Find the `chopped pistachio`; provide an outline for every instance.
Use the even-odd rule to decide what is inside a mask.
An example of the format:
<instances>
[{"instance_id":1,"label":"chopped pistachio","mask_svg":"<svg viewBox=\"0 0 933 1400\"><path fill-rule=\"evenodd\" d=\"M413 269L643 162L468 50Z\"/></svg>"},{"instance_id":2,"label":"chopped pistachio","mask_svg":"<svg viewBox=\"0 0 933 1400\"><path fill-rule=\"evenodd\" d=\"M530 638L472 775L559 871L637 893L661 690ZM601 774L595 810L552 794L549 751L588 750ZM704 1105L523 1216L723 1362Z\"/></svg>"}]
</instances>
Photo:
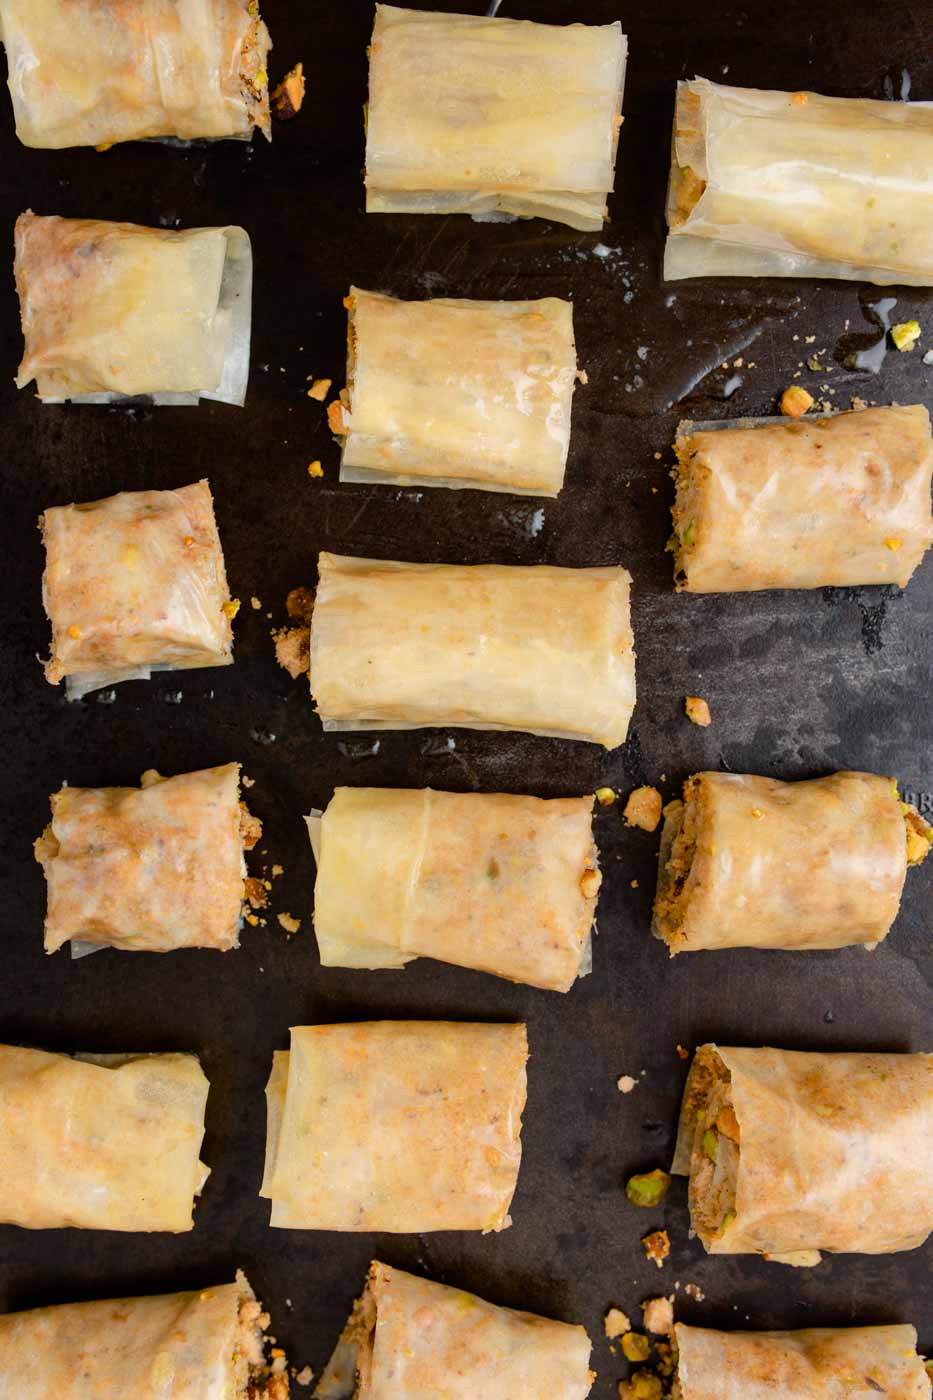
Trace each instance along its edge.
<instances>
[{"instance_id":1,"label":"chopped pistachio","mask_svg":"<svg viewBox=\"0 0 933 1400\"><path fill-rule=\"evenodd\" d=\"M898 350L903 352L911 351L921 336L921 328L919 322L915 320L897 324L892 327L890 332L892 340Z\"/></svg>"},{"instance_id":2,"label":"chopped pistachio","mask_svg":"<svg viewBox=\"0 0 933 1400\"><path fill-rule=\"evenodd\" d=\"M736 1218L736 1213L730 1209L724 1216L720 1226L720 1231L724 1231L730 1227L734 1222Z\"/></svg>"},{"instance_id":3,"label":"chopped pistachio","mask_svg":"<svg viewBox=\"0 0 933 1400\"><path fill-rule=\"evenodd\" d=\"M646 1335L633 1332L628 1332L622 1338L621 1344L623 1353L629 1362L639 1362L647 1360L651 1351L651 1343Z\"/></svg>"},{"instance_id":4,"label":"chopped pistachio","mask_svg":"<svg viewBox=\"0 0 933 1400\"><path fill-rule=\"evenodd\" d=\"M702 1144L702 1151L714 1164L717 1160L718 1152L718 1135L713 1129L708 1129L703 1133Z\"/></svg>"},{"instance_id":5,"label":"chopped pistachio","mask_svg":"<svg viewBox=\"0 0 933 1400\"><path fill-rule=\"evenodd\" d=\"M686 548L690 548L694 545L696 537L696 523L694 519L691 519L684 531L682 535L682 545Z\"/></svg>"},{"instance_id":6,"label":"chopped pistachio","mask_svg":"<svg viewBox=\"0 0 933 1400\"><path fill-rule=\"evenodd\" d=\"M596 799L601 806L609 806L615 803L617 799L617 795L613 788L605 786L597 789L595 793Z\"/></svg>"},{"instance_id":7,"label":"chopped pistachio","mask_svg":"<svg viewBox=\"0 0 933 1400\"><path fill-rule=\"evenodd\" d=\"M653 1208L662 1202L666 1196L671 1183L671 1176L660 1169L655 1169L651 1172L632 1176L628 1181L625 1188L627 1198L633 1204L640 1207Z\"/></svg>"}]
</instances>

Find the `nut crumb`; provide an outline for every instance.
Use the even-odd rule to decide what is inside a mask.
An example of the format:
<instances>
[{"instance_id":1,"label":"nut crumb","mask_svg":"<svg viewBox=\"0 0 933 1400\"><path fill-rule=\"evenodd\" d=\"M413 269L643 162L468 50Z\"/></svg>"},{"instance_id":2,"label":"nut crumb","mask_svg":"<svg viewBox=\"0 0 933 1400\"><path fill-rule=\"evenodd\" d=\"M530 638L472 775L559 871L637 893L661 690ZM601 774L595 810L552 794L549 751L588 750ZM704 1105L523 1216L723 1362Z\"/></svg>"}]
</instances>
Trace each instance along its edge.
<instances>
[{"instance_id":1,"label":"nut crumb","mask_svg":"<svg viewBox=\"0 0 933 1400\"><path fill-rule=\"evenodd\" d=\"M241 800L240 805L239 831L243 849L248 852L253 849L261 838L262 834L262 822L248 810L245 804Z\"/></svg>"},{"instance_id":2,"label":"nut crumb","mask_svg":"<svg viewBox=\"0 0 933 1400\"><path fill-rule=\"evenodd\" d=\"M310 665L310 628L303 627L281 628L273 633L276 659L279 665L288 672L293 679L308 673Z\"/></svg>"},{"instance_id":3,"label":"nut crumb","mask_svg":"<svg viewBox=\"0 0 933 1400\"><path fill-rule=\"evenodd\" d=\"M914 320L893 325L890 332L893 343L900 352L911 352L921 336L921 328L919 322Z\"/></svg>"},{"instance_id":4,"label":"nut crumb","mask_svg":"<svg viewBox=\"0 0 933 1400\"><path fill-rule=\"evenodd\" d=\"M690 1058L690 1052L688 1050L678 1043L676 1047L676 1053L681 1060L686 1060Z\"/></svg>"},{"instance_id":5,"label":"nut crumb","mask_svg":"<svg viewBox=\"0 0 933 1400\"><path fill-rule=\"evenodd\" d=\"M281 120L292 120L300 112L305 96L305 81L303 73L303 63L298 62L285 76L270 94L270 103L275 117Z\"/></svg>"},{"instance_id":6,"label":"nut crumb","mask_svg":"<svg viewBox=\"0 0 933 1400\"><path fill-rule=\"evenodd\" d=\"M313 1379L313 1372L310 1366L306 1365L303 1369L295 1374L294 1379L300 1385L305 1386L309 1386Z\"/></svg>"},{"instance_id":7,"label":"nut crumb","mask_svg":"<svg viewBox=\"0 0 933 1400\"><path fill-rule=\"evenodd\" d=\"M251 875L245 882L245 894L247 900L253 910L264 908L268 903L266 891L261 880Z\"/></svg>"},{"instance_id":8,"label":"nut crumb","mask_svg":"<svg viewBox=\"0 0 933 1400\"><path fill-rule=\"evenodd\" d=\"M251 596L250 603L253 610L261 610L262 606L261 600L255 596Z\"/></svg>"},{"instance_id":9,"label":"nut crumb","mask_svg":"<svg viewBox=\"0 0 933 1400\"><path fill-rule=\"evenodd\" d=\"M276 917L279 924L288 933L296 933L300 930L301 924L301 920L295 918L288 913L279 913Z\"/></svg>"},{"instance_id":10,"label":"nut crumb","mask_svg":"<svg viewBox=\"0 0 933 1400\"><path fill-rule=\"evenodd\" d=\"M310 478L322 478L324 473L321 461L316 459L308 465L307 471Z\"/></svg>"},{"instance_id":11,"label":"nut crumb","mask_svg":"<svg viewBox=\"0 0 933 1400\"><path fill-rule=\"evenodd\" d=\"M319 379L314 379L310 387L307 391L307 396L320 402L324 401L332 386L332 380L328 378L323 378Z\"/></svg>"},{"instance_id":12,"label":"nut crumb","mask_svg":"<svg viewBox=\"0 0 933 1400\"><path fill-rule=\"evenodd\" d=\"M623 1075L617 1081L617 1087L620 1092L624 1094L630 1093L637 1085L637 1080L629 1075Z\"/></svg>"},{"instance_id":13,"label":"nut crumb","mask_svg":"<svg viewBox=\"0 0 933 1400\"><path fill-rule=\"evenodd\" d=\"M642 786L632 791L627 800L623 815L626 824L653 833L657 828L661 818L663 802L660 792L652 786Z\"/></svg>"},{"instance_id":14,"label":"nut crumb","mask_svg":"<svg viewBox=\"0 0 933 1400\"><path fill-rule=\"evenodd\" d=\"M687 717L692 723L701 727L706 727L710 725L712 720L711 713L707 701L701 697L687 696L685 700L685 712Z\"/></svg>"},{"instance_id":15,"label":"nut crumb","mask_svg":"<svg viewBox=\"0 0 933 1400\"><path fill-rule=\"evenodd\" d=\"M610 1340L614 1340L631 1330L630 1320L626 1314L618 1308L613 1307L608 1310L604 1320L604 1328L606 1337Z\"/></svg>"},{"instance_id":16,"label":"nut crumb","mask_svg":"<svg viewBox=\"0 0 933 1400\"><path fill-rule=\"evenodd\" d=\"M241 604L239 599L232 599L222 605L222 611L226 617L232 621L237 615L240 609Z\"/></svg>"},{"instance_id":17,"label":"nut crumb","mask_svg":"<svg viewBox=\"0 0 933 1400\"><path fill-rule=\"evenodd\" d=\"M706 1296L702 1289L697 1285L693 1283L687 1283L684 1287L684 1292L693 1299L698 1302L704 1301Z\"/></svg>"},{"instance_id":18,"label":"nut crumb","mask_svg":"<svg viewBox=\"0 0 933 1400\"><path fill-rule=\"evenodd\" d=\"M286 596L285 605L288 616L294 621L310 627L312 622L315 598L314 590L301 586L290 591Z\"/></svg>"},{"instance_id":19,"label":"nut crumb","mask_svg":"<svg viewBox=\"0 0 933 1400\"><path fill-rule=\"evenodd\" d=\"M243 787L248 788L252 788L255 784L255 780L243 773L240 780Z\"/></svg>"},{"instance_id":20,"label":"nut crumb","mask_svg":"<svg viewBox=\"0 0 933 1400\"><path fill-rule=\"evenodd\" d=\"M271 869L271 875L273 879L280 877L284 872L284 868L278 864L274 864Z\"/></svg>"},{"instance_id":21,"label":"nut crumb","mask_svg":"<svg viewBox=\"0 0 933 1400\"><path fill-rule=\"evenodd\" d=\"M782 392L780 403L780 411L782 415L795 419L803 416L814 405L814 399L802 386L794 385Z\"/></svg>"},{"instance_id":22,"label":"nut crumb","mask_svg":"<svg viewBox=\"0 0 933 1400\"><path fill-rule=\"evenodd\" d=\"M663 1261L670 1256L670 1239L667 1231L663 1230L653 1232L642 1239L647 1259L655 1263L658 1268L663 1267Z\"/></svg>"},{"instance_id":23,"label":"nut crumb","mask_svg":"<svg viewBox=\"0 0 933 1400\"><path fill-rule=\"evenodd\" d=\"M577 380L583 385L587 385L589 381L588 375L586 371L582 369L577 371Z\"/></svg>"},{"instance_id":24,"label":"nut crumb","mask_svg":"<svg viewBox=\"0 0 933 1400\"><path fill-rule=\"evenodd\" d=\"M597 789L595 793L596 799L601 806L609 806L614 804L617 799L617 794L611 787L605 786Z\"/></svg>"},{"instance_id":25,"label":"nut crumb","mask_svg":"<svg viewBox=\"0 0 933 1400\"><path fill-rule=\"evenodd\" d=\"M639 888L639 882L636 877L630 881L630 888L635 889Z\"/></svg>"}]
</instances>

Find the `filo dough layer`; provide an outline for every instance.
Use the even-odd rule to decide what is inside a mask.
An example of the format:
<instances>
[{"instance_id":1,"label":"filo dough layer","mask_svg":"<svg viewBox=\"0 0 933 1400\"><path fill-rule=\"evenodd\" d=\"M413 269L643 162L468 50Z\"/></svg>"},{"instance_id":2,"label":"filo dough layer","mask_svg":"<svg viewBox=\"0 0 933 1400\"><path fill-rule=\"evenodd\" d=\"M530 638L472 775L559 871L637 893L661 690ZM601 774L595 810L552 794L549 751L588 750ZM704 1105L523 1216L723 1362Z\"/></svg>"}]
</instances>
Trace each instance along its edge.
<instances>
[{"instance_id":1,"label":"filo dough layer","mask_svg":"<svg viewBox=\"0 0 933 1400\"><path fill-rule=\"evenodd\" d=\"M54 952L70 939L132 951L163 952L185 947L204 947L224 951L237 946L245 880L238 763L215 768L153 781L140 788L62 789L51 797L52 822L36 843L36 857L43 866L47 882L46 953Z\"/></svg>"},{"instance_id":2,"label":"filo dough layer","mask_svg":"<svg viewBox=\"0 0 933 1400\"><path fill-rule=\"evenodd\" d=\"M668 207L669 232L663 273L667 279L716 275L830 277L912 285L931 285L933 274L933 103L876 101L730 87L699 79L678 83Z\"/></svg>"},{"instance_id":3,"label":"filo dough layer","mask_svg":"<svg viewBox=\"0 0 933 1400\"><path fill-rule=\"evenodd\" d=\"M0 0L0 38L6 48L17 135L26 146L44 148L108 144L150 138L249 138L256 126L270 137L266 64L271 41L254 0L67 0Z\"/></svg>"},{"instance_id":4,"label":"filo dough layer","mask_svg":"<svg viewBox=\"0 0 933 1400\"><path fill-rule=\"evenodd\" d=\"M630 575L621 567L572 569L549 566L449 565L395 563L321 553L311 636L310 687L325 729L405 728L439 726L522 731L597 742L610 750L624 743L635 701L635 661L629 602Z\"/></svg>"},{"instance_id":5,"label":"filo dough layer","mask_svg":"<svg viewBox=\"0 0 933 1400\"><path fill-rule=\"evenodd\" d=\"M268 1122L265 1173L260 1194L272 1201L272 1227L366 1232L417 1233L438 1230L502 1230L511 1224L508 1212L521 1160L521 1118L526 1092L527 1037L524 1026L431 1022L365 1022L354 1024L292 1028L290 1052L276 1052L267 1091Z\"/></svg>"},{"instance_id":6,"label":"filo dough layer","mask_svg":"<svg viewBox=\"0 0 933 1400\"><path fill-rule=\"evenodd\" d=\"M579 974L595 912L599 878L592 829L592 797L543 800L524 796L408 790L338 788L318 823L319 845L315 891L314 926L323 966L400 967L415 957L430 957L545 988L566 992Z\"/></svg>"},{"instance_id":7,"label":"filo dough layer","mask_svg":"<svg viewBox=\"0 0 933 1400\"><path fill-rule=\"evenodd\" d=\"M17 219L15 234L15 272L25 346L16 382L21 389L35 379L40 399L55 402L92 395L218 395L234 332L233 312L223 289L228 260L250 259L249 236L236 226L182 230L155 229L134 224L36 215L29 210Z\"/></svg>"},{"instance_id":8,"label":"filo dough layer","mask_svg":"<svg viewBox=\"0 0 933 1400\"><path fill-rule=\"evenodd\" d=\"M589 1369L590 1342L584 1328L489 1304L474 1295L373 1262L363 1295L357 1302L335 1352L314 1394L318 1400L493 1400L585 1400L594 1378Z\"/></svg>"},{"instance_id":9,"label":"filo dough layer","mask_svg":"<svg viewBox=\"0 0 933 1400\"><path fill-rule=\"evenodd\" d=\"M436 299L410 303L352 287L348 300L350 348L348 366L349 411L345 414L341 480L465 487L555 497L562 487L570 439L571 403L577 373L571 303L552 298L523 302Z\"/></svg>"},{"instance_id":10,"label":"filo dough layer","mask_svg":"<svg viewBox=\"0 0 933 1400\"><path fill-rule=\"evenodd\" d=\"M33 1229L76 1228L121 1231L187 1231L192 1228L194 1202L209 1173L199 1158L209 1084L195 1056L182 1054L77 1057L0 1045L0 1221Z\"/></svg>"},{"instance_id":11,"label":"filo dough layer","mask_svg":"<svg viewBox=\"0 0 933 1400\"><path fill-rule=\"evenodd\" d=\"M825 1328L778 1332L725 1332L676 1324L674 1334L678 1355L677 1383L673 1392L674 1400L776 1400L873 1400L880 1394L888 1400L929 1400L931 1384L917 1350L917 1332L912 1325Z\"/></svg>"},{"instance_id":12,"label":"filo dough layer","mask_svg":"<svg viewBox=\"0 0 933 1400\"><path fill-rule=\"evenodd\" d=\"M933 471L933 437L926 407L893 405L805 421L699 430L683 423L678 434L673 547L677 588L691 592L721 592L870 584L907 584L933 540L930 494Z\"/></svg>"},{"instance_id":13,"label":"filo dough layer","mask_svg":"<svg viewBox=\"0 0 933 1400\"><path fill-rule=\"evenodd\" d=\"M176 490L125 492L101 501L47 508L40 520L46 556L42 598L52 627L51 656L44 669L51 684L66 678L70 698L125 679L148 678L152 670L173 670L232 664L231 602L209 484L204 480Z\"/></svg>"},{"instance_id":14,"label":"filo dough layer","mask_svg":"<svg viewBox=\"0 0 933 1400\"><path fill-rule=\"evenodd\" d=\"M602 228L607 195L613 188L627 45L620 24L553 26L509 19L426 12L378 4L371 46L366 161L367 212L403 212L538 215L587 231Z\"/></svg>"},{"instance_id":15,"label":"filo dough layer","mask_svg":"<svg viewBox=\"0 0 933 1400\"><path fill-rule=\"evenodd\" d=\"M685 1087L673 1173L689 1176L690 1225L711 1254L762 1254L779 1262L802 1265L819 1263L820 1252L882 1254L914 1249L923 1243L933 1228L933 1157L928 1150L933 1128L933 1054L813 1053L763 1048L726 1048L708 1044L697 1049Z\"/></svg>"},{"instance_id":16,"label":"filo dough layer","mask_svg":"<svg viewBox=\"0 0 933 1400\"><path fill-rule=\"evenodd\" d=\"M788 783L761 776L703 771L686 780L683 799L665 807L653 928L674 953L728 947L825 949L860 944L873 948L885 937L897 914L908 865L907 828L895 781L885 776L846 771L818 779Z\"/></svg>"},{"instance_id":17,"label":"filo dough layer","mask_svg":"<svg viewBox=\"0 0 933 1400\"><path fill-rule=\"evenodd\" d=\"M266 1360L264 1330L270 1323L243 1274L238 1272L236 1282L179 1294L65 1304L0 1316L0 1400L124 1400L128 1395L140 1400L289 1400L288 1374L276 1374Z\"/></svg>"}]
</instances>

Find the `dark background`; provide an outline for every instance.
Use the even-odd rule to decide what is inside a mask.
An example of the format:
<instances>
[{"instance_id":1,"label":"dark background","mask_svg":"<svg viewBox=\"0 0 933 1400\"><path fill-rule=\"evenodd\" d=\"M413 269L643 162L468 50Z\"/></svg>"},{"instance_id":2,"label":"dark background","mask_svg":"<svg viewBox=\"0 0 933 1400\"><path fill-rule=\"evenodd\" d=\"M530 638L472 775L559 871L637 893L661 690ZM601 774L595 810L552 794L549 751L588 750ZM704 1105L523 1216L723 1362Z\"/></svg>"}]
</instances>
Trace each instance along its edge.
<instances>
[{"instance_id":1,"label":"dark background","mask_svg":"<svg viewBox=\"0 0 933 1400\"><path fill-rule=\"evenodd\" d=\"M399 973L320 970L310 927L314 871L301 816L342 784L426 786L556 795L658 782L667 798L690 771L718 767L798 778L850 766L896 774L911 793L933 793L930 647L933 559L928 558L909 587L705 597L674 596L668 538L671 443L677 419L769 414L802 359L816 353L833 371L802 371L799 383L835 389L835 401L930 402L933 371L920 357L933 343L929 291L896 288L895 320L919 317L925 339L911 355L889 351L880 375L846 372L832 357L843 332L871 331L861 306L887 291L808 281L660 283L664 200L675 80L698 73L722 82L875 98L898 96L909 71L912 99L933 99L930 0L716 4L623 5L613 0L504 0L503 15L556 22L622 20L631 45L612 219L598 236L539 221L484 227L461 217L364 216L362 174L369 0L265 0L274 80L300 58L310 81L302 115L264 140L184 150L135 143L109 150L28 151L16 142L8 100L0 103L0 218L10 258L0 284L0 543L5 575L0 615L0 695L4 764L0 1038L60 1050L187 1050L199 1053L211 1082L204 1156L213 1169L192 1233L174 1237L0 1229L0 1308L207 1285L245 1267L295 1362L321 1368L373 1256L468 1288L496 1301L584 1323L594 1339L595 1397L608 1400L624 1370L601 1336L603 1311L681 1286L678 1316L694 1323L772 1327L913 1319L933 1350L928 1249L890 1257L829 1257L816 1270L792 1271L751 1258L710 1258L690 1239L682 1181L657 1214L631 1208L622 1191L628 1173L668 1162L685 1066L674 1049L706 1040L820 1049L931 1050L929 912L933 864L910 874L900 919L877 952L692 954L673 961L648 932L657 839L623 826L618 805L596 817L605 876L593 975L564 997L425 961ZM306 689L275 666L269 630L283 621L285 591L314 577L318 550L424 561L627 565L633 575L639 699L628 744L618 751L515 734L429 730L378 736L323 736ZM260 1187L265 1125L263 1090L274 1048L287 1046L289 1025L387 1016L528 1020L531 1048L523 1163L509 1232L395 1237L270 1231ZM346 292L350 282L402 296L573 297L584 386L577 390L567 485L557 503L480 493L341 485L322 406L305 396L309 375L343 380ZM243 224L256 253L252 377L245 411L208 402L196 409L46 407L12 385L22 346L12 277L12 220L24 210L182 226ZM277 925L245 930L239 952L45 957L42 947L44 879L30 852L57 786L135 783L146 767L177 773L237 759L256 782L248 797L267 832L251 866L284 864L272 909L301 916L302 932L288 941ZM44 680L36 655L49 645L39 586L44 561L35 519L45 506L191 482L207 475L213 488L232 591L241 598L234 668L158 677L71 705ZM644 1259L639 1237L664 1224L674 1248L662 1273ZM703 731L683 718L685 692L707 697L715 722ZM623 1098L615 1078L644 1071L637 1090ZM307 478L311 458L324 461L324 481ZM687 1281L703 1289L705 1302L682 1296Z\"/></svg>"}]
</instances>

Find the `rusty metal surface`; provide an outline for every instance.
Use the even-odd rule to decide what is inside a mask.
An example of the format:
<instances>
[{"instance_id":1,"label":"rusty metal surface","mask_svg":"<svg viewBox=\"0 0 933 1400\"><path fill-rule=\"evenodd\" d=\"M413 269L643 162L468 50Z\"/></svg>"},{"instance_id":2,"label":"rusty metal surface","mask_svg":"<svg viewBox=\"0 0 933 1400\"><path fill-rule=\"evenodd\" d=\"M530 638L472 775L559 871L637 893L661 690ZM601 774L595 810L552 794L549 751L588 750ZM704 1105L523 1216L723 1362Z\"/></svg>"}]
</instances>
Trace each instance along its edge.
<instances>
[{"instance_id":1,"label":"rusty metal surface","mask_svg":"<svg viewBox=\"0 0 933 1400\"><path fill-rule=\"evenodd\" d=\"M425 961L397 974L320 970L309 927L314 872L300 816L343 782L560 794L656 781L669 796L688 772L712 766L798 778L846 766L892 772L929 804L933 781L930 659L933 563L929 557L907 591L880 588L725 597L674 596L667 536L670 446L677 419L766 414L807 356L831 367L799 380L835 390L834 401L930 401L931 294L896 289L896 320L918 316L926 333L920 353L887 353L880 375L847 372L832 356L842 335L868 329L857 285L796 282L659 283L674 80L696 73L745 85L896 98L909 71L912 98L933 98L930 0L812 4L788 0L779 17L764 0L709 6L620 7L631 50L613 219L599 236L540 222L479 226L464 218L364 217L362 106L371 5L363 0L265 1L277 74L303 58L310 90L302 115L265 143L182 150L140 144L95 151L29 152L15 142L7 96L0 104L0 200L6 249L19 210L187 225L243 223L253 239L256 267L252 378L246 410L46 407L11 384L21 346L11 275L0 278L0 469L3 481L0 688L4 762L0 1039L62 1049L198 1051L211 1082L204 1156L213 1170L191 1234L180 1237L0 1230L0 1308L206 1284L246 1267L297 1364L322 1365L373 1254L515 1306L585 1322L594 1340L597 1400L608 1400L624 1370L602 1339L602 1312L681 1285L679 1315L689 1322L763 1327L910 1319L933 1350L928 1249L889 1258L830 1257L816 1270L790 1271L752 1259L707 1258L689 1237L683 1183L657 1216L628 1206L621 1187L628 1172L668 1160L684 1069L674 1047L704 1040L817 1048L931 1049L930 868L911 874L898 924L878 952L697 954L672 962L647 933L657 839L623 827L618 808L599 812L597 830L605 875L593 974L565 998ZM312 581L319 549L411 560L625 565L633 572L639 699L629 743L611 756L585 745L490 733L420 732L325 738L304 688L275 667L269 636L289 587ZM521 1176L507 1233L412 1238L270 1232L260 1198L265 1078L290 1024L383 1016L527 1019L532 1049ZM557 503L485 494L337 485L337 454L306 376L343 377L346 290L350 282L403 296L573 297L580 360L590 380L576 395L568 484ZM249 799L267 831L254 865L282 863L272 909L301 916L302 932L288 941L276 923L245 932L239 952L46 958L42 951L43 877L30 852L58 785L132 783L150 765L170 774L237 758L256 782ZM44 506L193 481L209 476L233 590L241 599L234 668L136 682L70 706L44 680L35 656L47 647L36 517ZM559 22L619 18L615 0L506 0L503 14ZM662 1273L644 1259L639 1236L664 1223L674 1250ZM708 698L714 725L697 730L681 714L685 692ZM640 1078L628 1097L614 1087L624 1072ZM326 476L311 482L305 466L317 456Z\"/></svg>"}]
</instances>

